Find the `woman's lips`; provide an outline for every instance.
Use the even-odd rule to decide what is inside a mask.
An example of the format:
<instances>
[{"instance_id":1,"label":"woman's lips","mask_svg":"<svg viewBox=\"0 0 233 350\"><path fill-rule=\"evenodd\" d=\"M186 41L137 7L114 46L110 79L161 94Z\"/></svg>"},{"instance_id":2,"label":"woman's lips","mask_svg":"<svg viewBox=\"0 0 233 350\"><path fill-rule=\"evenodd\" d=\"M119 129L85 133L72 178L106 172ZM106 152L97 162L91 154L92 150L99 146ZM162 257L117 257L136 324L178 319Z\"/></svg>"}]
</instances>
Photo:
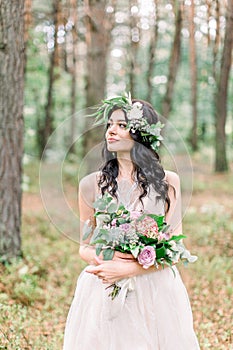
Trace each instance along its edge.
<instances>
[{"instance_id":1,"label":"woman's lips","mask_svg":"<svg viewBox=\"0 0 233 350\"><path fill-rule=\"evenodd\" d=\"M108 138L107 141L109 143L117 142L118 140L114 138Z\"/></svg>"}]
</instances>

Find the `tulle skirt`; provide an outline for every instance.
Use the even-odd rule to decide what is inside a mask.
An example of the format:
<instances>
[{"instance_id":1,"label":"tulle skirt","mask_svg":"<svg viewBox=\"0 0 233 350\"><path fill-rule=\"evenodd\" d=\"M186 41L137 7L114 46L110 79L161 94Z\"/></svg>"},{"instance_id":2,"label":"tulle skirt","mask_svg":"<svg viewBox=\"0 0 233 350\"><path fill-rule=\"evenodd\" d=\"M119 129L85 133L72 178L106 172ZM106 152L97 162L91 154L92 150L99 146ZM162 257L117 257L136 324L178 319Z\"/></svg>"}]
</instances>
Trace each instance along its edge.
<instances>
[{"instance_id":1,"label":"tulle skirt","mask_svg":"<svg viewBox=\"0 0 233 350\"><path fill-rule=\"evenodd\" d=\"M63 350L168 350L200 350L193 328L192 313L187 292L177 269L175 267L175 277L170 267L163 270L138 276L126 282L119 295L113 300L108 296L110 290L95 276L83 271L78 279L76 291L68 316L66 325Z\"/></svg>"}]
</instances>

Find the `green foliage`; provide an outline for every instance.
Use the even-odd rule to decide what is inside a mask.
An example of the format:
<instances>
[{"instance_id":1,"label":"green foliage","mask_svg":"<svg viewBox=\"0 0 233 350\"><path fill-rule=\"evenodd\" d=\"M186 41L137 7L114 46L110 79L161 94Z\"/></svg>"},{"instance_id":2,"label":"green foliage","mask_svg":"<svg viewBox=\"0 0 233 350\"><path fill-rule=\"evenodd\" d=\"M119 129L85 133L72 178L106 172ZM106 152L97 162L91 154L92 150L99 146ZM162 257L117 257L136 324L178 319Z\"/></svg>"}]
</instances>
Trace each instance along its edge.
<instances>
[{"instance_id":1,"label":"green foliage","mask_svg":"<svg viewBox=\"0 0 233 350\"><path fill-rule=\"evenodd\" d=\"M34 214L29 216L25 215L23 222L23 246L24 258L15 260L11 264L4 266L0 266L1 273L0 294L0 299L1 311L0 318L2 338L0 344L10 350L21 349L43 349L54 350L62 347L63 335L65 322L68 310L73 294L76 279L84 265L77 257L77 246L70 241L60 235L49 223L46 217L38 217Z\"/></svg>"}]
</instances>

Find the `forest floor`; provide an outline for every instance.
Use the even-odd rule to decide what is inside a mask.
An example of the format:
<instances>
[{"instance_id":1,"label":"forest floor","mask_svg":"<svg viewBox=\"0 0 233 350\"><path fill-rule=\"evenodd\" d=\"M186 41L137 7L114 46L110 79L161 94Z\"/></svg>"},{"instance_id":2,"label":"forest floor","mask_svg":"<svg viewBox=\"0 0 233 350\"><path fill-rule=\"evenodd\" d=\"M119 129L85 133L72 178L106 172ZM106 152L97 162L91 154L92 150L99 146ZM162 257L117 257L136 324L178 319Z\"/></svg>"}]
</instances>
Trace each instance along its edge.
<instances>
[{"instance_id":1,"label":"forest floor","mask_svg":"<svg viewBox=\"0 0 233 350\"><path fill-rule=\"evenodd\" d=\"M44 209L36 182L38 171L37 167L30 168L25 169L30 178L34 178L34 185L23 195L23 215L22 240L23 258L15 261L10 265L0 267L1 278L0 283L0 349L16 350L25 349L57 350L62 348L63 333L67 314L74 291L77 277L85 265L78 256L78 244L58 232L48 219ZM232 269L233 247L233 208L232 204L233 192L233 179L230 173L223 175L213 173L209 164L197 158L193 160L194 182L191 201L184 217L184 231L188 236L186 243L190 250L199 257L197 262L186 267L180 266L179 268L188 291L192 307L194 319L194 325L200 344L201 349L222 350L233 350L233 276ZM70 183L67 189L71 202L75 207L76 188Z\"/></svg>"}]
</instances>

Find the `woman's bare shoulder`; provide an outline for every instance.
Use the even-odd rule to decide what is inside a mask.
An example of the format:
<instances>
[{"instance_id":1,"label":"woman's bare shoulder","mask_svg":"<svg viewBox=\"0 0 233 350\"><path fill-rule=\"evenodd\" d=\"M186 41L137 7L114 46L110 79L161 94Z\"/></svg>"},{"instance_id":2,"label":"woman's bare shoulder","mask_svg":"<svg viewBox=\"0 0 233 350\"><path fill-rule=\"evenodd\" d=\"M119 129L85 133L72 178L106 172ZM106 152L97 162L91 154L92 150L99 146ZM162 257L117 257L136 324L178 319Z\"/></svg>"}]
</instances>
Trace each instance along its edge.
<instances>
[{"instance_id":1,"label":"woman's bare shoulder","mask_svg":"<svg viewBox=\"0 0 233 350\"><path fill-rule=\"evenodd\" d=\"M88 203L92 203L95 201L96 195L98 192L98 180L99 172L93 172L95 173L91 173L82 178L79 183L79 196Z\"/></svg>"},{"instance_id":2,"label":"woman's bare shoulder","mask_svg":"<svg viewBox=\"0 0 233 350\"><path fill-rule=\"evenodd\" d=\"M170 186L174 189L176 196L180 191L180 179L179 175L175 172L173 171L165 170L165 179L169 185Z\"/></svg>"},{"instance_id":3,"label":"woman's bare shoulder","mask_svg":"<svg viewBox=\"0 0 233 350\"><path fill-rule=\"evenodd\" d=\"M180 180L179 176L176 172L168 170L165 170L165 179L169 184L174 186L175 185L180 185Z\"/></svg>"},{"instance_id":4,"label":"woman's bare shoulder","mask_svg":"<svg viewBox=\"0 0 233 350\"><path fill-rule=\"evenodd\" d=\"M96 188L98 179L99 175L100 177L100 172L97 171L89 174L83 177L79 182L79 188L82 189L86 189L90 188L91 189Z\"/></svg>"}]
</instances>

